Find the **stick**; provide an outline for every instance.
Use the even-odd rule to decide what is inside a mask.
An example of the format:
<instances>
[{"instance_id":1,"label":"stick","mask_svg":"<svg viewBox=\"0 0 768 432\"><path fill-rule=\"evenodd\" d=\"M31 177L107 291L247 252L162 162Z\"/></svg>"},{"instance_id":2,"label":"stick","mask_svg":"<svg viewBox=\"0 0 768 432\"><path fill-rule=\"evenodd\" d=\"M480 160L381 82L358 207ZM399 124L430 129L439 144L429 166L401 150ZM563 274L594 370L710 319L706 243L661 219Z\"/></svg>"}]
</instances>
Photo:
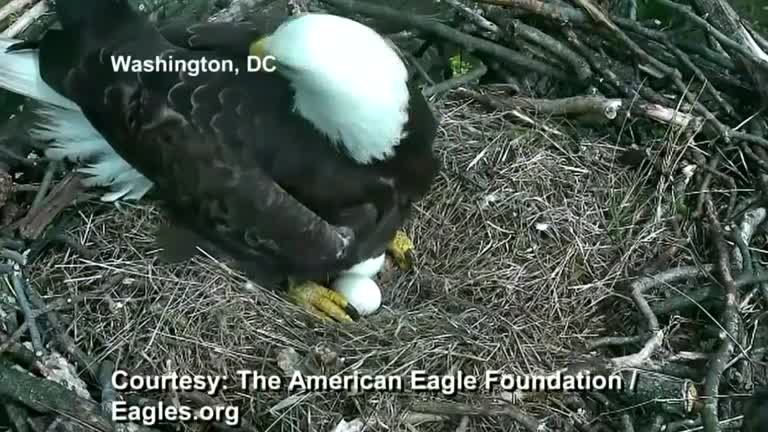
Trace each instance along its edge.
<instances>
[{"instance_id":1,"label":"stick","mask_svg":"<svg viewBox=\"0 0 768 432\"><path fill-rule=\"evenodd\" d=\"M12 0L0 9L0 21L4 20L10 16L18 13L27 6L36 0ZM41 2L44 0L40 0Z\"/></svg>"},{"instance_id":2,"label":"stick","mask_svg":"<svg viewBox=\"0 0 768 432\"><path fill-rule=\"evenodd\" d=\"M117 393L112 384L112 376L115 370L115 364L109 360L103 361L99 370L99 382L102 388L101 397L101 402L100 406L102 414L106 416L111 416L113 403L117 397Z\"/></svg>"},{"instance_id":3,"label":"stick","mask_svg":"<svg viewBox=\"0 0 768 432\"><path fill-rule=\"evenodd\" d=\"M12 225L12 228L17 228L22 236L27 239L37 239L54 218L74 201L80 192L86 190L81 181L81 174L77 173L70 173L52 189L51 193L46 197L40 207L28 213L24 218Z\"/></svg>"},{"instance_id":4,"label":"stick","mask_svg":"<svg viewBox=\"0 0 768 432\"><path fill-rule=\"evenodd\" d=\"M538 15L562 22L566 22L583 23L587 21L588 17L580 10L570 7L557 6L551 3L547 3L537 0L477 0L481 3L490 4L525 10Z\"/></svg>"},{"instance_id":5,"label":"stick","mask_svg":"<svg viewBox=\"0 0 768 432\"><path fill-rule=\"evenodd\" d=\"M739 327L738 322L738 290L730 271L729 255L723 235L722 228L709 192L705 192L708 196L705 201L706 213L712 227L714 240L716 247L718 259L717 266L720 282L725 286L725 308L722 315L723 327L725 333L722 337L720 347L713 355L709 365L704 387L704 394L705 398L701 412L702 423L705 431L719 431L718 399L719 389L722 373L734 349L734 338L738 338Z\"/></svg>"},{"instance_id":6,"label":"stick","mask_svg":"<svg viewBox=\"0 0 768 432\"><path fill-rule=\"evenodd\" d=\"M77 347L77 344L68 336L66 328L62 325L58 314L52 310L46 310L46 317L50 324L55 328L57 336L55 340L58 346L62 351L67 352L72 355L76 362L89 373L91 378L94 382L98 382L98 372L96 369L96 364L87 354ZM30 287L30 299L35 306L42 311L46 309L45 303L36 291Z\"/></svg>"},{"instance_id":7,"label":"stick","mask_svg":"<svg viewBox=\"0 0 768 432\"><path fill-rule=\"evenodd\" d=\"M392 8L350 0L321 0L325 2L348 12L358 13L391 21L404 26L414 27L428 34L434 35L452 42L469 50L476 50L495 57L513 67L564 80L571 78L562 71L555 69L544 63L533 59L513 50L486 40L463 33L432 19L421 16L402 13Z\"/></svg>"},{"instance_id":8,"label":"stick","mask_svg":"<svg viewBox=\"0 0 768 432\"><path fill-rule=\"evenodd\" d=\"M529 431L534 432L538 432L542 430L543 425L537 420L510 404L500 405L473 406L461 403L445 402L416 402L411 407L411 411L427 414L473 416L504 416L509 417L519 423Z\"/></svg>"},{"instance_id":9,"label":"stick","mask_svg":"<svg viewBox=\"0 0 768 432\"><path fill-rule=\"evenodd\" d=\"M484 75L486 74L488 70L485 64L481 62L477 62L475 66L466 73L461 75L455 76L447 80L425 88L422 91L425 97L430 97L430 96L448 91L480 79Z\"/></svg>"},{"instance_id":10,"label":"stick","mask_svg":"<svg viewBox=\"0 0 768 432\"><path fill-rule=\"evenodd\" d=\"M0 354L4 354L15 363L36 374L43 376L48 376L50 372L47 367L43 365L34 353L21 344L12 339L12 336L0 331L0 341L3 345L0 349ZM18 327L12 331L14 332L18 331Z\"/></svg>"},{"instance_id":11,"label":"stick","mask_svg":"<svg viewBox=\"0 0 768 432\"><path fill-rule=\"evenodd\" d=\"M30 295L28 294L29 286L20 268L17 263L11 275L12 283L17 301L25 317L25 321L27 322L33 347L35 351L35 354L38 358L44 354L44 349L41 334L36 322L32 309L29 302Z\"/></svg>"},{"instance_id":12,"label":"stick","mask_svg":"<svg viewBox=\"0 0 768 432\"><path fill-rule=\"evenodd\" d=\"M689 6L676 3L670 0L658 0L658 2L676 11L698 26L702 28L715 37L717 41L721 43L726 48L728 48L744 56L764 71L768 71L768 60L758 58L743 45L738 43L725 35L704 19L695 14Z\"/></svg>"},{"instance_id":13,"label":"stick","mask_svg":"<svg viewBox=\"0 0 768 432\"><path fill-rule=\"evenodd\" d=\"M3 407L11 423L12 429L15 432L29 432L29 428L27 421L30 415L22 405L10 402L12 403L4 403Z\"/></svg>"},{"instance_id":14,"label":"stick","mask_svg":"<svg viewBox=\"0 0 768 432\"><path fill-rule=\"evenodd\" d=\"M36 20L46 13L48 8L46 0L40 0L39 2L25 13L1 34L4 36L13 38L25 30Z\"/></svg>"},{"instance_id":15,"label":"stick","mask_svg":"<svg viewBox=\"0 0 768 432\"><path fill-rule=\"evenodd\" d=\"M237 22L243 19L248 15L250 11L257 7L261 2L258 0L233 0L227 8L218 12L209 18L209 22Z\"/></svg>"},{"instance_id":16,"label":"stick","mask_svg":"<svg viewBox=\"0 0 768 432\"><path fill-rule=\"evenodd\" d=\"M11 364L4 360L0 359L0 380L3 384L0 388L0 399L7 399L27 406L39 412L62 415L75 419L84 425L102 432L115 432L114 428L108 420L98 413L98 406L93 402L82 398L58 384L44 379L32 377L25 373L15 370Z\"/></svg>"},{"instance_id":17,"label":"stick","mask_svg":"<svg viewBox=\"0 0 768 432\"><path fill-rule=\"evenodd\" d=\"M58 165L54 160L48 166L38 188L32 203L30 206L30 211L38 209L46 197L52 181L57 169Z\"/></svg>"},{"instance_id":18,"label":"stick","mask_svg":"<svg viewBox=\"0 0 768 432\"><path fill-rule=\"evenodd\" d=\"M491 109L509 112L512 116L525 122L534 127L539 127L548 133L559 136L563 136L563 133L544 124L537 122L517 109L511 108L500 102L497 98L493 98L489 95L479 93L474 91L463 89L457 89L456 92L460 94L473 99Z\"/></svg>"},{"instance_id":19,"label":"stick","mask_svg":"<svg viewBox=\"0 0 768 432\"><path fill-rule=\"evenodd\" d=\"M464 16L471 22L479 28L486 31L491 34L498 36L502 33L497 25L482 16L479 11L474 10L459 0L442 0L444 1L455 9Z\"/></svg>"}]
</instances>

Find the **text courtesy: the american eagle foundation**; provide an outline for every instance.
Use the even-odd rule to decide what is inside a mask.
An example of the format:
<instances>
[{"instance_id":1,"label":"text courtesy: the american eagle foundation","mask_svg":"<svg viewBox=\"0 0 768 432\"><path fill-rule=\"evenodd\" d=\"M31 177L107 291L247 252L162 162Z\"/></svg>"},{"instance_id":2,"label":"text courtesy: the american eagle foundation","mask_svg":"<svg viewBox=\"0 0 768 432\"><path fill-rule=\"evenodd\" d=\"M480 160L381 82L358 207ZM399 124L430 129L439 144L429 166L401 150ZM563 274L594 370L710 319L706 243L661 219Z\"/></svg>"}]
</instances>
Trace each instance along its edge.
<instances>
[{"instance_id":1,"label":"text courtesy: the american eagle foundation","mask_svg":"<svg viewBox=\"0 0 768 432\"><path fill-rule=\"evenodd\" d=\"M484 392L489 393L497 391L513 392L631 391L635 384L634 376L628 382L622 374L599 375L586 372L572 375L558 372L546 375L522 375L507 373L497 370L489 370L477 375L460 372L452 375L435 375L423 370L415 370L403 375L378 375L366 374L355 371L333 375L309 375L296 371L287 376L265 375L253 370L239 370L232 376L192 375L171 373L166 375L132 375L119 369L113 374L112 383L115 389L120 391L203 392L210 396L226 391L253 392L281 392L292 394L307 392L346 392L350 393L379 392L437 393L449 396L462 392ZM132 406L123 401L116 401L113 405L113 420L119 422L129 421L150 426L159 422L210 421L220 422L231 426L240 424L240 413L237 407L220 405L194 408L186 406L164 404Z\"/></svg>"}]
</instances>

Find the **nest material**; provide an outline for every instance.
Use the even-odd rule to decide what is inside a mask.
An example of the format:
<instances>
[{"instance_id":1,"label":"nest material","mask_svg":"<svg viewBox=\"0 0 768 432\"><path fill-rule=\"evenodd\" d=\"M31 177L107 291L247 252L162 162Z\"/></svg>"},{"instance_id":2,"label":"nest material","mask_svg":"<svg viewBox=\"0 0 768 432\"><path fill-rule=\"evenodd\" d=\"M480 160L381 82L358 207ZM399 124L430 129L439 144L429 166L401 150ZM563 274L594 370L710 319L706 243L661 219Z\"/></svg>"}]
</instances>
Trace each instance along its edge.
<instances>
[{"instance_id":1,"label":"nest material","mask_svg":"<svg viewBox=\"0 0 768 432\"><path fill-rule=\"evenodd\" d=\"M638 391L619 393L460 392L456 394L325 392L307 394L226 390L219 398L243 409L244 430L283 428L357 430L365 423L395 430L426 422L438 429L599 430L607 424L625 430L680 430L701 425L706 432L716 432L741 406L739 392L749 392L765 369L760 363L768 337L759 319L768 294L762 251L767 162L764 115L755 104L757 94L765 101L766 43L722 0L694 0L694 10L670 0L658 0L689 26L684 32L637 20L635 0L612 2L608 14L592 1L482 0L502 7L479 6L455 0L441 1L441 19L348 0L322 0L333 10L389 21L393 37L415 48L407 57L413 74L428 83L424 94L442 97L443 131L438 146L446 170L408 228L418 246L421 265L409 275L390 270L381 277L385 306L380 313L353 326L322 325L273 293L254 287L219 263L204 257L182 266L155 266L152 234L162 218L150 204L133 207L78 206L73 212L81 223L68 237L48 226L79 191L77 178L71 175L48 191L56 166L49 166L38 187L42 166L24 160L23 184L14 184L2 215L17 235L36 244L52 241L68 246L67 253L47 254L28 271L35 279L31 290L15 266L4 264L15 299L0 298L0 352L45 379L32 380L0 361L0 377L13 380L16 391L0 385L2 407L19 431L27 412L55 413L57 422L97 405L92 401L44 396L64 394L52 385L50 368L30 351L45 353L47 340L79 367L93 392L101 386L102 415L87 423L108 432L109 403L116 395L106 379L115 366L140 374L178 373L228 375L245 368L277 376L290 372L395 375L421 369L433 374L483 375L486 370L545 375L567 366L566 372L641 371ZM203 394L121 393L134 405L184 402L199 406L216 403ZM235 0L229 11L270 6L270 12L305 10L313 0ZM167 3L152 18L169 17L212 6L205 1ZM26 242L4 237L3 257L22 262ZM478 80L503 83L508 92L451 90ZM562 116L583 126L614 127L618 136L581 135ZM21 31L42 9L32 7L8 31ZM26 203L22 189L38 191L25 218L17 220ZM51 18L45 15L24 32L30 38ZM19 140L1 136L5 148ZM497 113L488 116L479 105Z\"/></svg>"},{"instance_id":2,"label":"nest material","mask_svg":"<svg viewBox=\"0 0 768 432\"><path fill-rule=\"evenodd\" d=\"M669 236L659 220L637 224L655 189L639 171L615 165L616 148L606 142L553 139L544 132L515 127L501 114L488 115L466 100L452 100L440 107L443 118L437 148L445 168L429 197L420 204L407 230L417 244L419 267L407 275L391 268L380 278L385 307L354 325L322 325L274 293L252 286L211 259L202 256L184 265L156 265L151 234L162 218L151 205L104 211L104 207L80 210L81 226L72 232L87 248L101 252L88 261L71 252L48 255L32 272L39 291L51 299L84 292L88 299L65 316L74 330L77 345L97 361L116 353L122 367L138 374L164 374L171 370L184 374L236 376L236 370L250 369L269 374L285 375L277 359L287 349L293 350L318 373L408 374L419 369L439 375L461 372L481 376L490 368L516 374L546 374L573 360L574 353L582 350L586 339L607 333L617 311L605 309L604 301L633 268L659 252L660 242ZM261 429L277 422L298 427L310 417L319 430L356 417L391 426L411 420L410 402L426 398L488 405L496 398L520 398L531 413L541 412L537 401L528 402L526 395L495 391L491 394L470 392L451 397L438 394L329 392L300 395L283 392L245 392L234 390L224 391L220 398L243 409L244 417ZM511 426L508 418L498 417L476 422L477 429L500 430ZM115 286L114 274L127 277Z\"/></svg>"}]
</instances>

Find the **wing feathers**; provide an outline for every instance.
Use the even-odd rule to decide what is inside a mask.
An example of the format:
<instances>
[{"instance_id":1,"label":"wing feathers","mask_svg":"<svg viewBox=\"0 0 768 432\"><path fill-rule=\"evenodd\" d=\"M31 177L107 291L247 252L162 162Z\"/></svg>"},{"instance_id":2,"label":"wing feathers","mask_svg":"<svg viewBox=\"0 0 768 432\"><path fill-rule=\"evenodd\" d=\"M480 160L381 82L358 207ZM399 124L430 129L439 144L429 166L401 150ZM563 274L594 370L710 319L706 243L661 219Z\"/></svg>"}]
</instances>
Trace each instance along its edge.
<instances>
[{"instance_id":1,"label":"wing feathers","mask_svg":"<svg viewBox=\"0 0 768 432\"><path fill-rule=\"evenodd\" d=\"M39 61L36 51L16 51L8 53L5 51L12 45L22 41L0 37L0 88L35 99L39 101L74 110L79 110L78 106L58 93L41 79L39 69Z\"/></svg>"},{"instance_id":2,"label":"wing feathers","mask_svg":"<svg viewBox=\"0 0 768 432\"><path fill-rule=\"evenodd\" d=\"M292 90L285 78L269 73L211 73L194 76L174 72L147 74L115 72L105 60L112 54L95 50L81 57L63 84L67 95L79 104L91 122L116 150L117 159L108 159L90 169L99 182L109 179L117 185L135 185L116 189L115 196L130 196L148 186L138 177L123 173L128 162L156 185L159 197L165 201L176 219L217 243L237 258L252 261L269 257L287 273L316 275L341 271L368 255L355 244L355 232L347 227L334 226L326 220L348 205L357 206L370 200L369 190L374 189L385 195L394 191L368 168L361 168L342 155L308 122L293 111ZM111 53L131 56L137 59L154 57L155 53L171 54L167 47L131 41L114 48ZM354 217L355 225L373 227L381 214L374 205ZM189 59L215 56L209 52L176 51L173 57ZM387 228L380 237L388 237L397 227L400 216L390 214L389 224L377 225Z\"/></svg>"}]
</instances>

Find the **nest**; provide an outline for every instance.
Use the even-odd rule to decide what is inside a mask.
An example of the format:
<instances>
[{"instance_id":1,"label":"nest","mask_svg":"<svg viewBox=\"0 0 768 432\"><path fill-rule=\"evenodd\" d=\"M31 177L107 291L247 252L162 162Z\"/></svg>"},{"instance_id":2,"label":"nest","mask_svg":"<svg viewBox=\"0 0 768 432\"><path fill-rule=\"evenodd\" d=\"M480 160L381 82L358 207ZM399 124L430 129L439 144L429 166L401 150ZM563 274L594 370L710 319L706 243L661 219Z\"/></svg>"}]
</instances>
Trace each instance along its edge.
<instances>
[{"instance_id":1,"label":"nest","mask_svg":"<svg viewBox=\"0 0 768 432\"><path fill-rule=\"evenodd\" d=\"M588 338L606 333L616 317L603 303L633 268L658 252L659 242L669 235L664 228L651 222L637 227L634 222L648 201L642 197L653 188L637 170L615 165L616 148L607 142L553 139L544 131L518 128L503 113L490 115L471 102L460 98L446 102L438 109L443 117L437 147L444 169L432 192L419 206L407 230L418 246L418 267L408 274L389 268L381 277L384 306L379 312L353 325L322 325L277 294L250 284L219 262L202 255L183 265L157 265L152 234L163 218L153 206L109 208L102 205L78 210L79 223L69 234L98 255L85 259L69 248L47 256L32 269L33 282L49 302L79 294L86 299L61 316L74 330L74 343L97 364L110 357L119 359L119 367L135 375L191 374L236 377L238 370L253 370L265 375L285 376L297 367L314 374L404 375L420 369L431 375L484 375L488 369L516 375L545 375L571 362ZM313 425L323 431L345 418L389 426L424 421L414 402L460 402L464 408L483 410L496 406L496 399L519 402L533 413L542 412L540 397L502 389L444 395L439 392L329 392L245 391L234 386L216 396L225 404L240 407L242 418L258 430L274 427L299 427L311 417ZM503 416L476 422L477 429L507 429L513 421ZM432 421L451 413L451 404L441 413L431 404ZM168 399L171 394L140 392L142 398Z\"/></svg>"},{"instance_id":2,"label":"nest","mask_svg":"<svg viewBox=\"0 0 768 432\"><path fill-rule=\"evenodd\" d=\"M759 423L759 391L743 411L742 400L766 374L767 331L761 321L768 295L763 223L767 219L768 122L759 103L767 101L768 42L722 0L691 0L695 9L671 0L657 0L675 19L668 24L639 18L637 1L502 0L418 2L401 10L353 0L289 1L236 0L210 17L233 21L255 7L266 20L305 9L329 10L384 27L402 48L411 73L442 117L436 148L444 169L405 229L417 245L417 266L407 273L388 267L379 277L384 302L381 311L352 325L319 322L274 291L253 285L223 262L204 254L178 265L159 264L153 235L164 218L152 202L113 206L86 199L70 207L72 196L83 196L75 174L58 181L57 169L24 157L31 146L21 114L4 126L0 159L0 216L6 232L0 238L7 290L0 291L0 378L0 428L47 430L169 430L179 426L191 430L377 430L625 430L674 431L701 425L706 432L718 432L725 421L745 412L744 425ZM331 391L240 388L239 371L254 371L264 377L321 376L402 377L403 390L371 391L350 387ZM550 391L482 385L489 370L517 377L618 377L633 390ZM135 377L181 375L228 377L221 392L115 389L110 380L116 369ZM152 422L146 413L129 426L110 422L114 400L136 407L189 406L201 413L217 405L224 411L218 421ZM41 3L13 0L0 9L0 24L13 17L5 35L33 38L51 22ZM414 370L436 377L479 377L480 388L413 391ZM208 1L156 1L145 7L152 18L194 16L198 5L212 10ZM226 424L235 409L239 425Z\"/></svg>"}]
</instances>

